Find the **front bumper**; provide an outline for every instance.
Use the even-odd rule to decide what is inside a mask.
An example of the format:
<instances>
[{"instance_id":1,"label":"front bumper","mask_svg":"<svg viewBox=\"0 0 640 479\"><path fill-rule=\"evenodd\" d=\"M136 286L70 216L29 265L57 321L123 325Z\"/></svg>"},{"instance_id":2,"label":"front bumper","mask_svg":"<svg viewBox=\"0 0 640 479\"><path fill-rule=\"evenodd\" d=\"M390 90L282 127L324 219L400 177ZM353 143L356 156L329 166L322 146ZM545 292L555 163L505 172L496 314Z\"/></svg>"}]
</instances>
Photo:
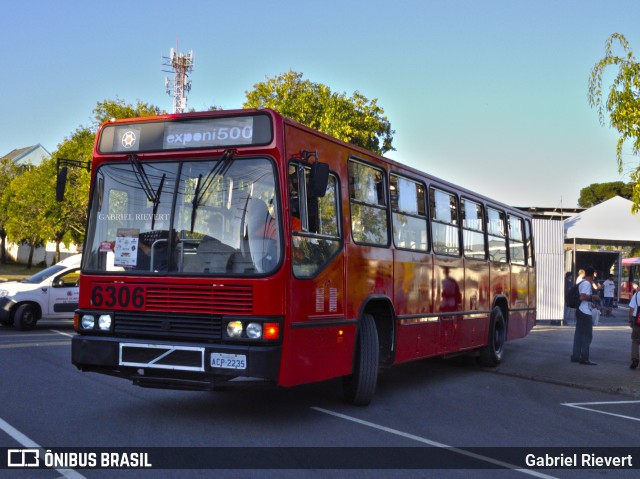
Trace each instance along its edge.
<instances>
[{"instance_id":1,"label":"front bumper","mask_svg":"<svg viewBox=\"0 0 640 479\"><path fill-rule=\"evenodd\" d=\"M174 389L213 389L215 384L237 377L248 377L277 382L280 367L281 345L236 345L184 342L163 340L133 339L93 336L77 335L72 338L72 363L81 370L94 372L126 378L141 386ZM238 368L238 363L232 360L228 363L233 367L220 367L212 365L212 355L230 357L244 357L244 368Z\"/></svg>"},{"instance_id":2,"label":"front bumper","mask_svg":"<svg viewBox=\"0 0 640 479\"><path fill-rule=\"evenodd\" d=\"M12 308L16 305L15 301L7 297L2 297L4 298L0 298L0 320L7 321L11 319L11 312Z\"/></svg>"}]
</instances>

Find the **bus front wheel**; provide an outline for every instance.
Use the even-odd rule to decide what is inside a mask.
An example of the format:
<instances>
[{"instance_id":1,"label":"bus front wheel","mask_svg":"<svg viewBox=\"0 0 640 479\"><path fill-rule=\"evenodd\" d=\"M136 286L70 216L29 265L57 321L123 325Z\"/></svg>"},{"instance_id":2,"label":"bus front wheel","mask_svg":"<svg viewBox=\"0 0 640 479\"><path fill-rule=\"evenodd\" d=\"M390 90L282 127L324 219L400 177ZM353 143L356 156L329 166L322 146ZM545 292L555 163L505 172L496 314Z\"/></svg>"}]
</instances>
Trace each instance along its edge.
<instances>
[{"instance_id":1,"label":"bus front wheel","mask_svg":"<svg viewBox=\"0 0 640 479\"><path fill-rule=\"evenodd\" d=\"M479 362L482 366L493 367L497 366L502 360L504 356L504 348L506 341L507 332L506 323L503 316L502 311L499 307L494 307L491 317L489 332L488 344L480 350L479 358Z\"/></svg>"},{"instance_id":2,"label":"bus front wheel","mask_svg":"<svg viewBox=\"0 0 640 479\"><path fill-rule=\"evenodd\" d=\"M379 351L378 334L373 316L369 314L365 314L361 324L356 343L354 362L352 374L343 378L343 386L344 396L348 403L360 406L366 406L371 402L376 388L379 362Z\"/></svg>"}]
</instances>

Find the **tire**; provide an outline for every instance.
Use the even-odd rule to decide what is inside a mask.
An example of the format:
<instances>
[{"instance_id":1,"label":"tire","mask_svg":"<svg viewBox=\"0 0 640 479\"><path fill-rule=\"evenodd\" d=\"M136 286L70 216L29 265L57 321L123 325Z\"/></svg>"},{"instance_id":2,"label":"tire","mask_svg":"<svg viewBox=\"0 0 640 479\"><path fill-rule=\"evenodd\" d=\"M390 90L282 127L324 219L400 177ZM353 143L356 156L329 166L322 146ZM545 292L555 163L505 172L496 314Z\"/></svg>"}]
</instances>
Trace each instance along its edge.
<instances>
[{"instance_id":1,"label":"tire","mask_svg":"<svg viewBox=\"0 0 640 479\"><path fill-rule=\"evenodd\" d=\"M367 406L371 401L375 392L377 381L379 361L379 349L378 334L373 316L369 314L365 314L363 318L357 338L352 374L343 378L343 389L345 400L354 405L363 406Z\"/></svg>"},{"instance_id":2,"label":"tire","mask_svg":"<svg viewBox=\"0 0 640 479\"><path fill-rule=\"evenodd\" d=\"M492 312L489 333L488 344L480 350L479 358L479 362L482 366L491 367L497 367L503 359L504 355L504 347L506 342L507 332L506 323L503 316L502 311L499 307L494 307Z\"/></svg>"},{"instance_id":3,"label":"tire","mask_svg":"<svg viewBox=\"0 0 640 479\"><path fill-rule=\"evenodd\" d=\"M23 331L30 330L34 329L39 318L37 310L32 304L23 304L19 305L14 315L14 323L16 328Z\"/></svg>"}]
</instances>

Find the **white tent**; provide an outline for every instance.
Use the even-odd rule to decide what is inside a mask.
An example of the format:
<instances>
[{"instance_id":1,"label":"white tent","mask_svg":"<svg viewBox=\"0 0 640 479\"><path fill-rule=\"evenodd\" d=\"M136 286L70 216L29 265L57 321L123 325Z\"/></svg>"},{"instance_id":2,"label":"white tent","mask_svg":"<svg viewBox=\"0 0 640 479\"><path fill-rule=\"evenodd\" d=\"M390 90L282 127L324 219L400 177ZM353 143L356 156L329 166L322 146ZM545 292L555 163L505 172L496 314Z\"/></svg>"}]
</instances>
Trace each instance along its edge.
<instances>
[{"instance_id":1,"label":"white tent","mask_svg":"<svg viewBox=\"0 0 640 479\"><path fill-rule=\"evenodd\" d=\"M632 201L616 196L564 221L565 240L572 240L577 243L608 245L631 245L640 244L640 215L631 213Z\"/></svg>"}]
</instances>

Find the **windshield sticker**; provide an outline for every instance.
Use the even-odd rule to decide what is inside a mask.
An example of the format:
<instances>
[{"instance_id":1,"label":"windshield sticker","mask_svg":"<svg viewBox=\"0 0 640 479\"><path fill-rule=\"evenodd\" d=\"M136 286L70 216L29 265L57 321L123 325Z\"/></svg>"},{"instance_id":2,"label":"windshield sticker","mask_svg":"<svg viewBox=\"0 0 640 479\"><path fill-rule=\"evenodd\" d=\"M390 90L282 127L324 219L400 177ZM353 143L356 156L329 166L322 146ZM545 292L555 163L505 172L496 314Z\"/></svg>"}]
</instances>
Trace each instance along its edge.
<instances>
[{"instance_id":1,"label":"windshield sticker","mask_svg":"<svg viewBox=\"0 0 640 479\"><path fill-rule=\"evenodd\" d=\"M129 228L118 228L115 245L115 253L114 266L127 267L135 267L137 264L137 254L139 239L139 229Z\"/></svg>"},{"instance_id":2,"label":"windshield sticker","mask_svg":"<svg viewBox=\"0 0 640 479\"><path fill-rule=\"evenodd\" d=\"M114 246L115 246L114 242L107 241L103 241L100 243L99 250L101 252L110 252L114 251Z\"/></svg>"}]
</instances>

